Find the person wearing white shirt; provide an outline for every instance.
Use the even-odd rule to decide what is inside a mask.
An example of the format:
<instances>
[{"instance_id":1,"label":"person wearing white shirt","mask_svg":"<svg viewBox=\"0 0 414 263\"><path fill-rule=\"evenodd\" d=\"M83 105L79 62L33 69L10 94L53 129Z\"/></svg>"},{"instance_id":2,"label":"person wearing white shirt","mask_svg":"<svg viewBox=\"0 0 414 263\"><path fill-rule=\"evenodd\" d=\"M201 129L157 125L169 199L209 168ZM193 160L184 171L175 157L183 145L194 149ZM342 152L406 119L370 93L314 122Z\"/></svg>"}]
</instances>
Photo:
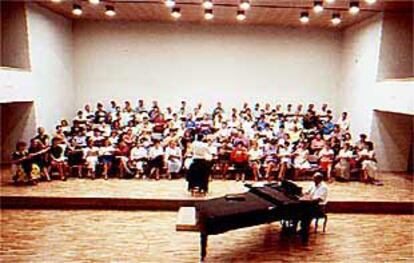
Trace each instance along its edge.
<instances>
[{"instance_id":1,"label":"person wearing white shirt","mask_svg":"<svg viewBox=\"0 0 414 263\"><path fill-rule=\"evenodd\" d=\"M193 144L192 151L193 149L193 159L204 160L210 159L209 158L211 154L208 146L205 142L201 141L195 141ZM199 137L201 137L200 135Z\"/></svg>"},{"instance_id":2,"label":"person wearing white shirt","mask_svg":"<svg viewBox=\"0 0 414 263\"><path fill-rule=\"evenodd\" d=\"M217 137L218 136L220 141L222 141L230 136L231 132L229 128L228 127L227 122L222 122L221 127L217 133Z\"/></svg>"},{"instance_id":3,"label":"person wearing white shirt","mask_svg":"<svg viewBox=\"0 0 414 263\"><path fill-rule=\"evenodd\" d=\"M95 174L96 166L98 163L99 148L95 146L94 147L93 140L89 139L87 142L87 147L83 149L84 153L84 157L86 161L86 166L88 170L88 176L92 178L93 179L95 179Z\"/></svg>"},{"instance_id":4,"label":"person wearing white shirt","mask_svg":"<svg viewBox=\"0 0 414 263\"><path fill-rule=\"evenodd\" d=\"M368 141L363 144L362 149L363 150L358 151L358 158L361 163L362 169L362 174L361 181L365 183L374 183L378 182L377 177L378 166L377 163L374 150L373 143L369 141Z\"/></svg>"},{"instance_id":5,"label":"person wearing white shirt","mask_svg":"<svg viewBox=\"0 0 414 263\"><path fill-rule=\"evenodd\" d=\"M337 126L338 124L342 132L347 132L350 128L350 120L347 112L343 112L340 119L337 122Z\"/></svg>"},{"instance_id":6,"label":"person wearing white shirt","mask_svg":"<svg viewBox=\"0 0 414 263\"><path fill-rule=\"evenodd\" d=\"M217 153L218 153L216 144L215 144L211 138L210 137L207 141L207 143L209 150L209 155L206 159L211 162L211 166L213 164L213 160L214 160L216 156L217 158Z\"/></svg>"},{"instance_id":7,"label":"person wearing white shirt","mask_svg":"<svg viewBox=\"0 0 414 263\"><path fill-rule=\"evenodd\" d=\"M99 149L99 156L103 164L103 175L105 180L109 179L108 178L108 170L109 172L112 164L115 148L112 146L110 141L109 138L106 138L103 142L102 148L101 146Z\"/></svg>"},{"instance_id":8,"label":"person wearing white shirt","mask_svg":"<svg viewBox=\"0 0 414 263\"><path fill-rule=\"evenodd\" d=\"M237 120L237 115L232 115L232 116L229 122L228 121L228 125L229 129L234 130L232 129L236 129L236 130L240 128L240 123L238 119Z\"/></svg>"},{"instance_id":9,"label":"person wearing white shirt","mask_svg":"<svg viewBox=\"0 0 414 263\"><path fill-rule=\"evenodd\" d=\"M290 167L292 158L292 153L289 142L286 141L284 144L279 146L278 152L278 156L280 160L280 166L278 178L279 180L283 180L285 176L286 170Z\"/></svg>"},{"instance_id":10,"label":"person wearing white shirt","mask_svg":"<svg viewBox=\"0 0 414 263\"><path fill-rule=\"evenodd\" d=\"M177 174L180 172L182 164L182 155L181 150L177 145L177 144L175 140L171 140L168 146L165 151L165 157L167 164L167 168L168 178L171 179L173 174Z\"/></svg>"},{"instance_id":11,"label":"person wearing white shirt","mask_svg":"<svg viewBox=\"0 0 414 263\"><path fill-rule=\"evenodd\" d=\"M193 143L192 148L193 156L193 160L190 166L187 177L188 179L188 190L194 194L194 190L198 187L199 192L205 194L208 192L208 185L211 167L210 162L208 160L211 155L209 147L207 143L203 142L204 136L202 135L198 135L197 140Z\"/></svg>"},{"instance_id":12,"label":"person wearing white shirt","mask_svg":"<svg viewBox=\"0 0 414 263\"><path fill-rule=\"evenodd\" d=\"M311 168L311 165L308 159L309 153L309 152L305 147L304 143L300 142L297 147L294 153L293 154L294 158L295 178L299 178L300 174L307 170Z\"/></svg>"},{"instance_id":13,"label":"person wearing white shirt","mask_svg":"<svg viewBox=\"0 0 414 263\"><path fill-rule=\"evenodd\" d=\"M141 142L131 149L130 156L130 160L135 163L135 166L139 174L143 174L144 172L144 167L148 160L148 151Z\"/></svg>"},{"instance_id":14,"label":"person wearing white shirt","mask_svg":"<svg viewBox=\"0 0 414 263\"><path fill-rule=\"evenodd\" d=\"M249 164L252 170L253 176L253 180L256 181L263 176L260 174L261 160L262 159L264 155L262 149L260 149L258 144L256 141L252 141L252 146L250 150L248 152L249 160Z\"/></svg>"},{"instance_id":15,"label":"person wearing white shirt","mask_svg":"<svg viewBox=\"0 0 414 263\"><path fill-rule=\"evenodd\" d=\"M164 150L160 143L160 141L156 140L154 140L154 144L151 148L150 146L149 155L149 161L148 166L149 174L150 178L155 172L155 179L158 180L160 179L160 174L161 170L164 166Z\"/></svg>"},{"instance_id":16,"label":"person wearing white shirt","mask_svg":"<svg viewBox=\"0 0 414 263\"><path fill-rule=\"evenodd\" d=\"M327 204L328 200L327 201L328 195L328 189L327 185L323 182L323 175L318 172L314 174L314 182L306 192L302 199L313 200L318 200L319 205L324 206Z\"/></svg>"},{"instance_id":17,"label":"person wearing white shirt","mask_svg":"<svg viewBox=\"0 0 414 263\"><path fill-rule=\"evenodd\" d=\"M353 153L350 148L350 146L347 142L339 152L337 158L338 162L335 166L335 172L336 178L337 178L348 181L350 178L350 161L353 157Z\"/></svg>"}]
</instances>

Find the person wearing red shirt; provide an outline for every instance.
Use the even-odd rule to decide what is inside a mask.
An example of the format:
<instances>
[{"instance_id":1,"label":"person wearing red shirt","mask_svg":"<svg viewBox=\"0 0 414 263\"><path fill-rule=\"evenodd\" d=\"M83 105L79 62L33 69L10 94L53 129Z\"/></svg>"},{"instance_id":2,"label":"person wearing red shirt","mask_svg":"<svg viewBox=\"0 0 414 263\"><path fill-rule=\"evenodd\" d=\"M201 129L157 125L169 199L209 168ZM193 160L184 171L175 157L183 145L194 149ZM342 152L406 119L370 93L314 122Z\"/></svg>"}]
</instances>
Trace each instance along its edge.
<instances>
[{"instance_id":1,"label":"person wearing red shirt","mask_svg":"<svg viewBox=\"0 0 414 263\"><path fill-rule=\"evenodd\" d=\"M230 156L231 160L234 165L236 176L236 181L239 181L241 176L241 178L244 183L245 179L245 175L248 165L248 161L249 157L247 149L244 147L243 142L239 141L236 145L236 146L232 151Z\"/></svg>"}]
</instances>

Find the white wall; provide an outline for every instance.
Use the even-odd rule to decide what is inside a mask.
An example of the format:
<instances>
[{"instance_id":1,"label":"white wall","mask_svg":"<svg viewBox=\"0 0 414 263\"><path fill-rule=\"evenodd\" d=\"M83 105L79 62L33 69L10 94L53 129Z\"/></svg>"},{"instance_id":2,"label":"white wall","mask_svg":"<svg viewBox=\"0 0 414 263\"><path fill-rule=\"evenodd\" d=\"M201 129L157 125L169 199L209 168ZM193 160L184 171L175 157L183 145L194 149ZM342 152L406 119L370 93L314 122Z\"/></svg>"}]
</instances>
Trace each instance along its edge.
<instances>
[{"instance_id":1,"label":"white wall","mask_svg":"<svg viewBox=\"0 0 414 263\"><path fill-rule=\"evenodd\" d=\"M10 162L12 152L15 151L16 142L22 140L28 142L33 136L36 126L34 110L32 102L20 102L16 103L0 103L0 150L1 148L0 156L0 163L5 163Z\"/></svg>"},{"instance_id":2,"label":"white wall","mask_svg":"<svg viewBox=\"0 0 414 263\"><path fill-rule=\"evenodd\" d=\"M409 80L403 81L385 81L377 82L378 71L379 67L382 30L382 17L379 15L366 21L364 21L345 30L342 47L343 52L342 59L342 71L341 99L339 103L342 110L350 112L352 119L352 130L354 134L364 132L369 134L371 129L373 110L378 110L398 112L409 114L414 114L414 82Z\"/></svg>"},{"instance_id":3,"label":"white wall","mask_svg":"<svg viewBox=\"0 0 414 263\"><path fill-rule=\"evenodd\" d=\"M72 29L72 22L60 16L38 6L29 4L27 10L29 41L29 48L31 67L31 71L25 71L0 68L0 103L4 102L23 101L34 101L36 121L37 125L45 126L50 132L61 118L67 118L72 117L75 111L73 104L75 97L73 90Z\"/></svg>"},{"instance_id":4,"label":"white wall","mask_svg":"<svg viewBox=\"0 0 414 263\"><path fill-rule=\"evenodd\" d=\"M364 21L345 30L342 46L343 53L342 58L342 68L343 72L342 81L341 99L340 104L343 110L349 112L352 119L351 129L354 135L362 132L369 133L372 120L373 111L372 110L376 100L377 93L375 91L378 67L380 45L382 21L381 16L376 16L374 18Z\"/></svg>"},{"instance_id":5,"label":"white wall","mask_svg":"<svg viewBox=\"0 0 414 263\"><path fill-rule=\"evenodd\" d=\"M148 100L157 99L165 106L178 104L182 98L194 103L201 101L207 106L221 100L225 106L239 106L245 101L271 102L273 106L277 102L329 103L335 108L337 103L335 94L339 85L341 34L337 31L320 29L231 26L213 26L186 24L121 23L80 21L74 23L75 73L75 80L77 92L77 106L80 107L87 102L107 101L113 98L119 100L131 99L136 104L136 99L141 98Z\"/></svg>"},{"instance_id":6,"label":"white wall","mask_svg":"<svg viewBox=\"0 0 414 263\"><path fill-rule=\"evenodd\" d=\"M380 169L392 171L406 171L409 150L394 145L402 145L404 141L407 149L410 144L410 131L410 127L398 132L390 132L389 127L406 127L403 122L391 123L394 118L388 114L388 118L374 117L374 110L409 114L414 115L414 82L409 80L403 81L383 81L377 82L380 62L380 53L387 52L381 46L382 33L388 33L383 31L382 17L379 15L369 20L364 21L345 30L343 41L342 69L343 73L339 104L342 110L350 113L352 121L350 126L354 137L361 133L365 133L371 136L377 148ZM400 154L393 154L397 148Z\"/></svg>"}]
</instances>

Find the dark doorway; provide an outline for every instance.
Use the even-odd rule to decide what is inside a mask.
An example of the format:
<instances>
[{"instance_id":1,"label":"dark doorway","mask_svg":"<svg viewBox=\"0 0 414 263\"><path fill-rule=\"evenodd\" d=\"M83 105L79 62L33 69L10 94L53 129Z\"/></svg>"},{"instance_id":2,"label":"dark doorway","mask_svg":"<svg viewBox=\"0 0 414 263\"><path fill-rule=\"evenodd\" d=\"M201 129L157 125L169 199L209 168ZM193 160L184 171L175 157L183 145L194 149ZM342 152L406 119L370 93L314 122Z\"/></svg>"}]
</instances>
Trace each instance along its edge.
<instances>
[{"instance_id":1,"label":"dark doorway","mask_svg":"<svg viewBox=\"0 0 414 263\"><path fill-rule=\"evenodd\" d=\"M413 170L413 152L414 116L407 114L374 110L374 115L371 132L371 138L375 144L375 148L380 170L392 172L409 172Z\"/></svg>"},{"instance_id":2,"label":"dark doorway","mask_svg":"<svg viewBox=\"0 0 414 263\"><path fill-rule=\"evenodd\" d=\"M15 149L15 145L17 141L21 140L29 142L30 138L34 136L36 127L35 114L33 104L33 102L13 102L11 103L0 103L0 119L1 123L0 127L1 159L1 164L8 164L10 161L11 154Z\"/></svg>"}]
</instances>

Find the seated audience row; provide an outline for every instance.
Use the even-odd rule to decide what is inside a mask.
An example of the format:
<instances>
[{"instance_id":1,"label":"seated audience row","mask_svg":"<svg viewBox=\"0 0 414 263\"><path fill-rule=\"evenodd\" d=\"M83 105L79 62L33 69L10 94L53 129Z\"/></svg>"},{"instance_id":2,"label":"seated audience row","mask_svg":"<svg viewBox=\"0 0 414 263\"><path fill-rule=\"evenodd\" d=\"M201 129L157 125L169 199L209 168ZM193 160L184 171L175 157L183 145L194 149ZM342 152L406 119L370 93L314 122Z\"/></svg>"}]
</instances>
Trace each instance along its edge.
<instances>
[{"instance_id":1,"label":"seated audience row","mask_svg":"<svg viewBox=\"0 0 414 263\"><path fill-rule=\"evenodd\" d=\"M51 180L51 176L56 172L63 181L70 175L85 176L94 179L97 175L107 179L111 177L129 178L136 177L160 179L164 175L169 179L182 175L190 167L194 153L191 147L197 135L202 135L209 150L209 159L213 171L225 179L232 175L238 180L250 179L255 180L280 180L288 176L295 179L309 172L320 171L325 174L326 180L331 181L333 175L340 180L350 180L353 171L359 171L361 180L365 182L374 182L377 168L373 144L362 133L358 141L354 142L349 131L350 121L348 114L344 111L337 121L333 122L333 114L326 103L318 111L313 104L309 104L305 112L301 104L294 109L290 103L284 110L279 104L274 107L266 103L263 108L258 102L251 109L247 102L239 109L233 108L228 115L219 101L212 112L205 112L200 102L195 109L188 109L186 102L182 100L180 108L175 112L170 106L164 111L159 107L157 101L153 101L151 107L147 108L143 100L139 100L135 110L127 100L122 107L111 101L111 107L107 110L102 103L98 103L94 112L89 105L78 111L71 124L66 120L61 121L51 139L42 127L38 128L37 135L31 139L29 147L23 142L18 142L13 156L14 164L14 180L37 183L39 179Z\"/></svg>"}]
</instances>

